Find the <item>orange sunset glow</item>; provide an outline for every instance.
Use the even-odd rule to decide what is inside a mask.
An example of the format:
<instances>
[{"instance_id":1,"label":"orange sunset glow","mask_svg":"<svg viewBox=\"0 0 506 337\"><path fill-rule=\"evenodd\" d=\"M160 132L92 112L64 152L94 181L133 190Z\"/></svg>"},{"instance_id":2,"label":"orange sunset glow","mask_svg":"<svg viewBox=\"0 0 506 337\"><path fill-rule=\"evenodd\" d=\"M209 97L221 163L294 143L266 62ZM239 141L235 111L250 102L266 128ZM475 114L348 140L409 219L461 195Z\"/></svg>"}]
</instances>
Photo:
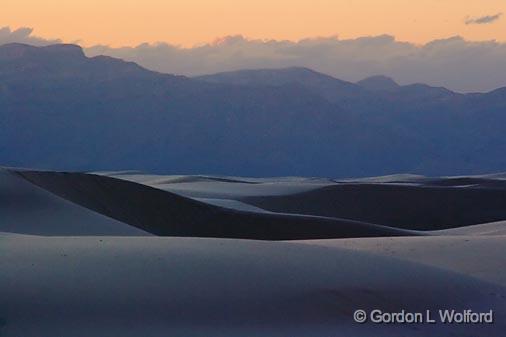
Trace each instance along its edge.
<instances>
[{"instance_id":1,"label":"orange sunset glow","mask_svg":"<svg viewBox=\"0 0 506 337\"><path fill-rule=\"evenodd\" d=\"M352 38L360 36L386 34L394 35L398 40L422 43L435 39L458 35L470 40L506 40L506 20L502 19L484 24L466 24L466 20L489 15L499 15L506 10L506 3L502 0L432 0L418 1L396 0L321 0L304 1L298 0L259 0L251 1L213 0L197 0L175 1L149 0L140 1L128 0L77 0L73 1L53 0L3 0L0 13L0 26L21 27L26 26L34 28L34 34L46 38L59 38L66 42L78 42L85 46L104 44L113 46L136 45L145 42L157 42L162 41L187 47L212 41L218 37L234 34L239 34L256 39L297 40L309 37L337 35L341 38Z\"/></svg>"}]
</instances>

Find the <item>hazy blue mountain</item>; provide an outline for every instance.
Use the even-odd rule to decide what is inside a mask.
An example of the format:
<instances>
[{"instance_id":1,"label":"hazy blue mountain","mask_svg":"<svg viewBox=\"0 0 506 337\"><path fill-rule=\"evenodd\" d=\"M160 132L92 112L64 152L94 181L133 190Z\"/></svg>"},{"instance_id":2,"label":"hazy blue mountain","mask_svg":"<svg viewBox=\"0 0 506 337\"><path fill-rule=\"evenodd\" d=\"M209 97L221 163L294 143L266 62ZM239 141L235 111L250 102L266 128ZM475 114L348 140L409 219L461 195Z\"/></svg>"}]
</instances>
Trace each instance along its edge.
<instances>
[{"instance_id":1,"label":"hazy blue mountain","mask_svg":"<svg viewBox=\"0 0 506 337\"><path fill-rule=\"evenodd\" d=\"M71 45L38 47L16 44L0 46L0 165L75 170L135 169L173 173L204 173L266 176L281 175L332 176L361 176L405 172L437 175L501 171L506 169L506 143L504 139L506 120L506 89L499 89L489 93L464 95L420 84L399 87L393 90L372 90L303 68L292 68L276 70L251 70L193 78L163 74L146 70L136 64L108 57L87 58L79 47Z\"/></svg>"},{"instance_id":2,"label":"hazy blue mountain","mask_svg":"<svg viewBox=\"0 0 506 337\"><path fill-rule=\"evenodd\" d=\"M342 101L348 98L360 97L364 90L359 86L353 83L340 80L324 74L302 67L289 67L291 68L273 69L262 69L233 71L195 77L195 79L213 83L221 83L248 86L280 86L290 84L299 85L309 90L317 93L332 102L337 102Z\"/></svg>"},{"instance_id":3,"label":"hazy blue mountain","mask_svg":"<svg viewBox=\"0 0 506 337\"><path fill-rule=\"evenodd\" d=\"M414 84L401 86L392 79L383 75L369 77L356 83L346 82L306 68L292 67L293 68L248 70L233 71L195 77L195 79L211 83L216 83L255 87L291 85L298 85L313 93L317 93L328 101L358 111L376 109L384 102L394 101L398 104L406 101L410 105L417 101L436 100L445 99L451 96L460 95L442 87L434 87L424 84Z\"/></svg>"},{"instance_id":4,"label":"hazy blue mountain","mask_svg":"<svg viewBox=\"0 0 506 337\"><path fill-rule=\"evenodd\" d=\"M400 86L391 78L382 75L373 76L369 77L357 82L358 85L368 90L375 91L392 91L398 89Z\"/></svg>"}]
</instances>

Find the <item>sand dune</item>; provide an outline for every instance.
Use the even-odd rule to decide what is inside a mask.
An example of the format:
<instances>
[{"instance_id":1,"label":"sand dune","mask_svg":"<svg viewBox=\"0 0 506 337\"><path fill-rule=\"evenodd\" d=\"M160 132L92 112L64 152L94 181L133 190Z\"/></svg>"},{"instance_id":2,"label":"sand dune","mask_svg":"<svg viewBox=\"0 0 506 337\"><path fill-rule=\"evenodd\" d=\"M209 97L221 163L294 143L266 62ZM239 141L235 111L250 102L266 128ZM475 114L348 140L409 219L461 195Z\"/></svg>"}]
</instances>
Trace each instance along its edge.
<instances>
[{"instance_id":1,"label":"sand dune","mask_svg":"<svg viewBox=\"0 0 506 337\"><path fill-rule=\"evenodd\" d=\"M433 232L434 235L466 235L470 236L483 235L506 235L506 221L498 221L495 222L480 224L457 228L442 230Z\"/></svg>"},{"instance_id":2,"label":"sand dune","mask_svg":"<svg viewBox=\"0 0 506 337\"><path fill-rule=\"evenodd\" d=\"M382 236L420 235L415 232L373 224L345 219L298 214L255 212L222 207L126 180L100 175L77 173L66 173L31 171L16 171L19 175L31 182L70 201L153 234L163 236L205 237L237 238L271 240L287 240L329 238Z\"/></svg>"},{"instance_id":3,"label":"sand dune","mask_svg":"<svg viewBox=\"0 0 506 337\"><path fill-rule=\"evenodd\" d=\"M181 238L122 238L114 237L48 238L24 236L0 237L0 295L2 302L0 313L2 336L44 337L49 336L232 336L429 336L502 336L506 325L506 292L505 288L464 275L397 259L345 249L321 247L291 243L236 240ZM356 324L351 317L357 308L366 309L377 308L390 311L451 309L495 310L496 324L468 325L423 324L414 326L400 324L396 325Z\"/></svg>"},{"instance_id":4,"label":"sand dune","mask_svg":"<svg viewBox=\"0 0 506 337\"><path fill-rule=\"evenodd\" d=\"M63 198L57 196L28 182L13 172L0 168L0 232L8 232L43 235L151 235L139 229L75 204Z\"/></svg>"},{"instance_id":5,"label":"sand dune","mask_svg":"<svg viewBox=\"0 0 506 337\"><path fill-rule=\"evenodd\" d=\"M457 272L506 286L506 272L503 268L506 264L506 257L504 253L506 249L506 237L502 234L491 236L475 236L471 235L449 236L423 237L383 238L344 239L336 240L308 240L303 243L333 248L357 250L383 256L393 257ZM502 223L504 231L506 226Z\"/></svg>"},{"instance_id":6,"label":"sand dune","mask_svg":"<svg viewBox=\"0 0 506 337\"><path fill-rule=\"evenodd\" d=\"M347 219L413 230L436 230L466 226L506 219L506 210L503 205L506 198L506 184L501 174L480 176L431 178L415 175L397 175L341 181L318 178L276 178L264 179L228 177L234 184L225 183L220 177L207 176L205 180L197 179L177 180L181 177L153 176L138 174L110 176L139 183L192 198L205 198L209 200L233 200L271 212L321 216Z\"/></svg>"},{"instance_id":7,"label":"sand dune","mask_svg":"<svg viewBox=\"0 0 506 337\"><path fill-rule=\"evenodd\" d=\"M503 336L506 329L506 276L504 252L506 248L506 221L486 222L506 219L503 207L505 190L502 175L433 178L403 175L344 181L315 178L258 178L150 175L132 171L85 173L49 172L3 168L0 172L0 337L176 336L291 336L365 336ZM441 309L494 311L494 324L357 324L352 318L356 309L437 313Z\"/></svg>"},{"instance_id":8,"label":"sand dune","mask_svg":"<svg viewBox=\"0 0 506 337\"><path fill-rule=\"evenodd\" d=\"M67 207L97 216L102 214L101 221L120 222L145 232L163 236L211 237L275 240L283 240L399 236L444 235L438 231L457 228L506 219L506 210L503 206L506 195L503 179L484 177L460 177L432 178L404 175L373 178L366 180L341 182L317 178L246 178L234 177L149 175L136 172L115 172L91 174L14 170L3 173L20 177L27 181L16 180L18 184L25 184L27 188L46 193L50 198L67 203ZM53 234L68 235L81 235L87 232L68 231ZM30 234L44 234L31 230L20 232ZM122 232L112 231L110 235L122 235ZM83 214L77 222L87 221ZM44 203L39 202L40 209Z\"/></svg>"},{"instance_id":9,"label":"sand dune","mask_svg":"<svg viewBox=\"0 0 506 337\"><path fill-rule=\"evenodd\" d=\"M503 204L506 199L506 186L503 181L489 180L455 179L446 179L442 180L429 180L422 183L413 184L393 183L348 183L336 184L305 192L284 196L253 196L242 198L241 201L275 212L297 213L344 218L414 230L433 230L451 228L506 219L506 209ZM473 184L467 185L472 180Z\"/></svg>"}]
</instances>

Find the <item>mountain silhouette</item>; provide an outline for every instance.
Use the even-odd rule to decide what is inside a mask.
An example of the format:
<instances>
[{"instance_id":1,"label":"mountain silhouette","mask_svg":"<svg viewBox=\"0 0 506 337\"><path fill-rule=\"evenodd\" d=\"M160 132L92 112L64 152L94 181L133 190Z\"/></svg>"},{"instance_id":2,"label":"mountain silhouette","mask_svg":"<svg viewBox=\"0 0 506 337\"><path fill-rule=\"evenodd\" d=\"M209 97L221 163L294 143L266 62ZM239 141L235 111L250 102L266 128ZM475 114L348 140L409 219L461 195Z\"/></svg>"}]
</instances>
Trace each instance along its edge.
<instances>
[{"instance_id":1,"label":"mountain silhouette","mask_svg":"<svg viewBox=\"0 0 506 337\"><path fill-rule=\"evenodd\" d=\"M389 91L398 89L400 86L391 78L382 75L373 76L369 77L357 82L358 85L366 89L373 91Z\"/></svg>"},{"instance_id":2,"label":"mountain silhouette","mask_svg":"<svg viewBox=\"0 0 506 337\"><path fill-rule=\"evenodd\" d=\"M203 173L262 176L295 175L343 177L348 176L366 176L405 172L432 175L467 174L506 170L506 143L503 138L506 115L506 88L483 94L459 94L446 89L419 84L400 86L384 77L363 80L356 84L344 81L304 68L246 70L191 78L148 71L134 63L104 56L86 57L80 47L72 45L37 47L19 44L0 45L0 163L5 166L31 167L60 170L99 170L134 169L173 173Z\"/></svg>"},{"instance_id":3,"label":"mountain silhouette","mask_svg":"<svg viewBox=\"0 0 506 337\"><path fill-rule=\"evenodd\" d=\"M351 97L358 97L363 93L363 89L359 86L349 82L343 81L307 68L297 67L289 67L291 68L273 69L266 69L244 70L234 71L196 77L195 79L213 83L220 83L249 86L280 86L289 84L301 86L309 90L319 94L331 102L338 102Z\"/></svg>"}]
</instances>

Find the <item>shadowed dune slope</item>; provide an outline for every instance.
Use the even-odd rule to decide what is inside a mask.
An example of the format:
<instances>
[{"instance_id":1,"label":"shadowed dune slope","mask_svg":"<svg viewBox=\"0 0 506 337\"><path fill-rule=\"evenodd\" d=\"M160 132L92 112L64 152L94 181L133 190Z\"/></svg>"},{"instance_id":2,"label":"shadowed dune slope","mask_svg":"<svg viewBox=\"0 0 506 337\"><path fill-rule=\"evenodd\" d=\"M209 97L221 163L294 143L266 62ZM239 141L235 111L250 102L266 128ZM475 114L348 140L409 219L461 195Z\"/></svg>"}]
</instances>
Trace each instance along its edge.
<instances>
[{"instance_id":1,"label":"shadowed dune slope","mask_svg":"<svg viewBox=\"0 0 506 337\"><path fill-rule=\"evenodd\" d=\"M41 188L34 185L12 172L0 168L0 232L5 232L52 236L53 235L114 235L118 236L139 235L149 235L149 233L103 215L59 197Z\"/></svg>"},{"instance_id":2,"label":"shadowed dune slope","mask_svg":"<svg viewBox=\"0 0 506 337\"><path fill-rule=\"evenodd\" d=\"M153 234L163 236L241 238L268 240L290 240L318 238L330 238L419 235L418 233L389 227L342 219L290 214L279 214L247 212L216 206L157 189L144 185L105 176L81 173L66 173L31 171L18 171L19 175L31 182L68 200L112 218L119 220Z\"/></svg>"},{"instance_id":3,"label":"shadowed dune slope","mask_svg":"<svg viewBox=\"0 0 506 337\"><path fill-rule=\"evenodd\" d=\"M326 186L319 189L285 196L248 196L239 200L273 212L281 212L305 214L352 219L367 222L414 230L434 230L459 227L476 224L497 221L506 219L506 187L504 181L488 179L469 178L449 179L428 179L424 182L416 184L400 183L345 183Z\"/></svg>"},{"instance_id":4,"label":"shadowed dune slope","mask_svg":"<svg viewBox=\"0 0 506 337\"><path fill-rule=\"evenodd\" d=\"M501 174L458 177L428 177L405 174L335 181L331 179L292 177L253 179L237 177L226 177L235 184L224 182L223 177L190 177L151 175L136 173L119 175L111 173L116 178L135 182L196 199L208 198L208 200L227 201L229 205L233 205L230 200L265 211L351 219L366 222L413 230L437 230L462 227L506 219L506 181Z\"/></svg>"},{"instance_id":5,"label":"shadowed dune slope","mask_svg":"<svg viewBox=\"0 0 506 337\"><path fill-rule=\"evenodd\" d=\"M94 216L103 215L96 223L115 220L125 228L132 226L144 232L162 236L214 237L271 240L288 240L391 236L414 236L425 234L441 235L438 230L463 227L506 219L506 193L505 180L500 177L484 176L429 178L398 175L340 182L325 179L288 177L283 178L253 179L232 177L151 175L133 172L92 174L19 170L4 172L12 179L16 177L19 184L49 196L49 200L57 200ZM29 234L44 234L33 230L6 228L5 224L0 230ZM82 231L48 231L49 235L83 235ZM67 222L83 223L88 217L76 215L76 219ZM44 204L44 197L39 197L38 205ZM11 194L12 187L3 194Z\"/></svg>"}]
</instances>

